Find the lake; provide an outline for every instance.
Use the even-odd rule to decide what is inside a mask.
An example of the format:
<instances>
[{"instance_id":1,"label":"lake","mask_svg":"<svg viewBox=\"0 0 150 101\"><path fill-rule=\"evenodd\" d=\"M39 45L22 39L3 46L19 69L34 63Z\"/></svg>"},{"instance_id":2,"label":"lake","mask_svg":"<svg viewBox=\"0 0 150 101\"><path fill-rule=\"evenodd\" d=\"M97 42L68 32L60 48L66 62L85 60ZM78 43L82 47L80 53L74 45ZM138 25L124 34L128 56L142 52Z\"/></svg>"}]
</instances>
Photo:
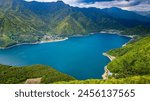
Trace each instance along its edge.
<instances>
[{"instance_id":1,"label":"lake","mask_svg":"<svg viewBox=\"0 0 150 101\"><path fill-rule=\"evenodd\" d=\"M64 41L45 43L41 44L29 45L22 45L7 49L3 50L0 50L0 64L10 65L15 66L24 66L36 64L41 64L48 65L54 68L59 71L70 75L75 77L76 78L81 80L84 79L88 79L93 78L97 79L102 78L101 76L104 72L104 68L110 61L107 57L103 56L102 53L108 51L108 50L121 47L124 44L128 42L131 38L117 35L118 34L109 34L95 33L97 34L92 34L88 36L72 37Z\"/></svg>"}]
</instances>

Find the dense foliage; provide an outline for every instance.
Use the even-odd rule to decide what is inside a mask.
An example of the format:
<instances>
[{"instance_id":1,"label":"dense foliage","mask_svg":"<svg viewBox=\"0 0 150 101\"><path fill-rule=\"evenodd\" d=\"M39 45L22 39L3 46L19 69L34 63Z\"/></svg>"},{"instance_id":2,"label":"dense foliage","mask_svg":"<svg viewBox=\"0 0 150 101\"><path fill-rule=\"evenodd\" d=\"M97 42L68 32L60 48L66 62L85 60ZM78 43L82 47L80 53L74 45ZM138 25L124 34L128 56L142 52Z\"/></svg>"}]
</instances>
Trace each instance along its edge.
<instances>
[{"instance_id":1,"label":"dense foliage","mask_svg":"<svg viewBox=\"0 0 150 101\"><path fill-rule=\"evenodd\" d=\"M91 79L87 80L77 80L66 82L65 81L61 82L55 82L55 84L150 84L150 76L146 75L148 76L137 76L125 78L115 79L114 78L106 80Z\"/></svg>"},{"instance_id":2,"label":"dense foliage","mask_svg":"<svg viewBox=\"0 0 150 101\"><path fill-rule=\"evenodd\" d=\"M150 28L148 27L142 26L140 25L132 28L128 28L124 30L121 34L130 35L135 35L146 36L150 34Z\"/></svg>"},{"instance_id":3,"label":"dense foliage","mask_svg":"<svg viewBox=\"0 0 150 101\"><path fill-rule=\"evenodd\" d=\"M61 81L67 81L74 80L76 79L72 77L65 74L61 73L50 67L41 65L26 66L24 67L14 67L10 66L0 65L0 83L3 84L10 84L23 83L28 79L38 78L42 78L42 79L41 83L51 83Z\"/></svg>"},{"instance_id":4,"label":"dense foliage","mask_svg":"<svg viewBox=\"0 0 150 101\"><path fill-rule=\"evenodd\" d=\"M114 77L116 78L127 77L137 75L146 75L150 74L150 37L146 37L142 38L135 42L131 43L130 43L124 47L117 49L109 51L108 53L112 55L117 57L117 58L108 64L108 69L112 72Z\"/></svg>"}]
</instances>

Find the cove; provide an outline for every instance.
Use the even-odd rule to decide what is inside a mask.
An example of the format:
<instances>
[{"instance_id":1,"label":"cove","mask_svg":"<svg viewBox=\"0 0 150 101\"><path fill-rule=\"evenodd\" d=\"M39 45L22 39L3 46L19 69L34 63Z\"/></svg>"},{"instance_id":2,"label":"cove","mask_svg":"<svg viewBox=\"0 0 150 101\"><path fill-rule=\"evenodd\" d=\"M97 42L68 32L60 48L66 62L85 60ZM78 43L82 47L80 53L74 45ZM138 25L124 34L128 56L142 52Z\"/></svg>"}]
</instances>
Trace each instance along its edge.
<instances>
[{"instance_id":1,"label":"cove","mask_svg":"<svg viewBox=\"0 0 150 101\"><path fill-rule=\"evenodd\" d=\"M0 50L0 64L10 65L15 66L24 66L38 64L48 65L54 68L59 71L70 75L76 77L74 78L81 80L88 79L92 78L97 79L103 78L101 76L104 72L104 68L110 61L107 57L103 56L102 53L108 51L108 50L121 47L124 44L128 42L131 38L114 34L108 34L96 33L88 36L76 37L71 37L68 39L64 41L46 43L30 45L22 45L3 50Z\"/></svg>"}]
</instances>

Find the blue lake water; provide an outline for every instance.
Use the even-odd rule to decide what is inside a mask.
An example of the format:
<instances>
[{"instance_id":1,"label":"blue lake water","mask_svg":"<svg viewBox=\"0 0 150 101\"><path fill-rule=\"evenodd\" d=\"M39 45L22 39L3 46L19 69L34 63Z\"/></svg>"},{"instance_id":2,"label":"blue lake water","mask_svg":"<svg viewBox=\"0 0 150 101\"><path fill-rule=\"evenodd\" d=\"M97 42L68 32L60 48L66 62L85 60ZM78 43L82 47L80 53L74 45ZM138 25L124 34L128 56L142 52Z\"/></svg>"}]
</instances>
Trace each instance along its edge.
<instances>
[{"instance_id":1,"label":"blue lake water","mask_svg":"<svg viewBox=\"0 0 150 101\"><path fill-rule=\"evenodd\" d=\"M17 66L23 66L37 64L41 64L48 65L54 68L59 71L70 75L73 76L78 79L100 78L101 78L101 76L104 72L104 66L107 65L110 60L106 57L102 55L102 53L114 48L118 48L130 40L130 38L113 34L104 34L96 33L98 34L93 34L88 36L76 37L72 37L67 40L64 41L47 43L32 45L22 45L18 46L8 49L4 50L0 50L0 64L3 64Z\"/></svg>"}]
</instances>

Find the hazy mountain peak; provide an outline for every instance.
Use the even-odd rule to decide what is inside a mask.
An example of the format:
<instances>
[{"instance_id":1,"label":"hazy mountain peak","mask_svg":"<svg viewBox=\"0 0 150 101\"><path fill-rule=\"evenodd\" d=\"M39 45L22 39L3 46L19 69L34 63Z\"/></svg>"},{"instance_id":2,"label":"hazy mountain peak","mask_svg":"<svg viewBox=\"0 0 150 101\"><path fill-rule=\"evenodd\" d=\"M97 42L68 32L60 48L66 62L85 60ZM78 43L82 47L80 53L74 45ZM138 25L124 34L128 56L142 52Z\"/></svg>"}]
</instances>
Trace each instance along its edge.
<instances>
[{"instance_id":1,"label":"hazy mountain peak","mask_svg":"<svg viewBox=\"0 0 150 101\"><path fill-rule=\"evenodd\" d=\"M20 7L22 4L21 3L25 2L22 0L0 0L0 8L7 10L8 9L12 8L16 8L18 4Z\"/></svg>"},{"instance_id":2,"label":"hazy mountain peak","mask_svg":"<svg viewBox=\"0 0 150 101\"><path fill-rule=\"evenodd\" d=\"M62 0L58 0L57 3L61 3L65 4Z\"/></svg>"}]
</instances>

